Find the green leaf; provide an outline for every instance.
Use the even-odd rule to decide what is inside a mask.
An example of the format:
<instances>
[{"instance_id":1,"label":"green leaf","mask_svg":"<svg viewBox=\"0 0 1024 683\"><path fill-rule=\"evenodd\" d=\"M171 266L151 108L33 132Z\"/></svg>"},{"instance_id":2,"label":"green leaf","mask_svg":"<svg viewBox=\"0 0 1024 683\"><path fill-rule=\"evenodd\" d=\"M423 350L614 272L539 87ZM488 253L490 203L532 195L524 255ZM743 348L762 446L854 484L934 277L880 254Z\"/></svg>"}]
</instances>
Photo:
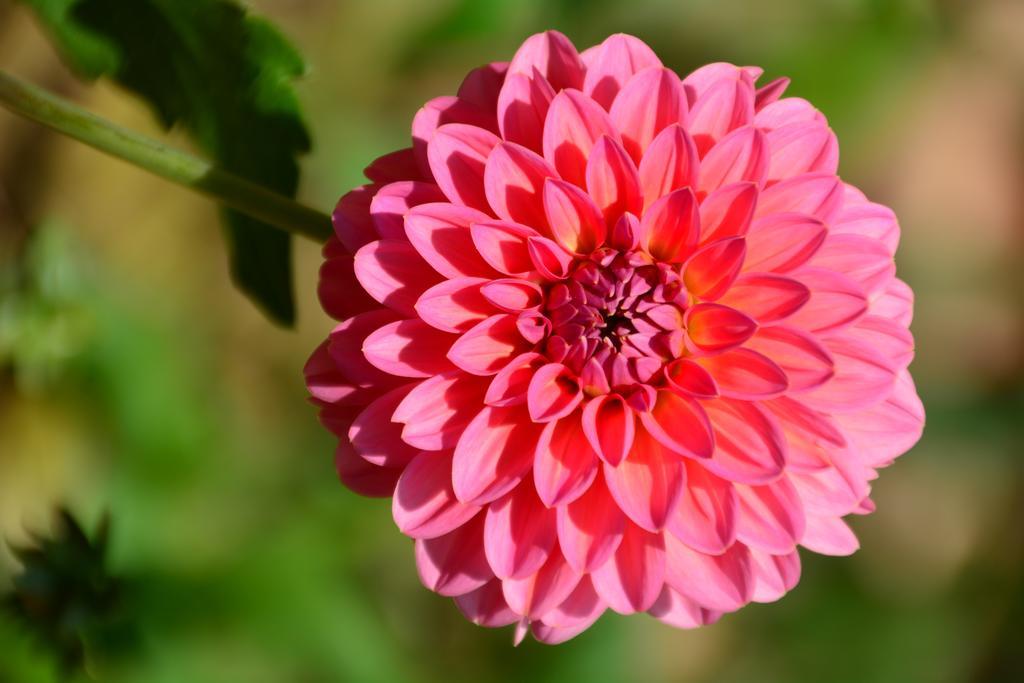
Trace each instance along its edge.
<instances>
[{"instance_id":1,"label":"green leaf","mask_svg":"<svg viewBox=\"0 0 1024 683\"><path fill-rule=\"evenodd\" d=\"M197 142L223 168L289 196L296 194L299 173L296 156L309 150L310 141L291 82L305 71L302 57L270 23L253 16L230 0L21 0L32 7L51 34L64 58L87 79L107 75L151 103L164 126L183 125ZM233 276L237 284L277 322L290 325L294 320L290 236L282 231L228 209L224 211Z\"/></svg>"}]
</instances>

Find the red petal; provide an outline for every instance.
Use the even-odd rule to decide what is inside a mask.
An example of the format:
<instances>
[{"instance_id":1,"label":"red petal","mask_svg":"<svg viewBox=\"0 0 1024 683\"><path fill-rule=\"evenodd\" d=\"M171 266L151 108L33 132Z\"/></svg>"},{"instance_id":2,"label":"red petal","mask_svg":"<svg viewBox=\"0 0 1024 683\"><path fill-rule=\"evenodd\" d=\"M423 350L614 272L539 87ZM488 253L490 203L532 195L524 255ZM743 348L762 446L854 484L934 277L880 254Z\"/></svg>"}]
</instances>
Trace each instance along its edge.
<instances>
[{"instance_id":1,"label":"red petal","mask_svg":"<svg viewBox=\"0 0 1024 683\"><path fill-rule=\"evenodd\" d=\"M562 180L548 179L545 184L543 196L547 221L554 239L569 252L588 254L605 242L606 235L606 227L603 215L590 196L578 187Z\"/></svg>"},{"instance_id":2,"label":"red petal","mask_svg":"<svg viewBox=\"0 0 1024 683\"><path fill-rule=\"evenodd\" d=\"M644 213L641 223L641 233L647 241L646 247L650 254L660 261L681 263L691 256L697 245L700 234L700 225L697 200L690 188L684 188L673 192L654 202Z\"/></svg>"},{"instance_id":3,"label":"red petal","mask_svg":"<svg viewBox=\"0 0 1024 683\"><path fill-rule=\"evenodd\" d=\"M470 520L481 509L475 506L465 505L457 500L452 489L452 452L423 452L413 459L405 469L398 483L392 503L393 518L400 531L413 538L434 538L451 532Z\"/></svg>"},{"instance_id":4,"label":"red petal","mask_svg":"<svg viewBox=\"0 0 1024 683\"><path fill-rule=\"evenodd\" d=\"M527 225L546 233L547 226L542 195L545 179L555 176L555 170L541 157L527 148L508 142L502 142L494 148L487 160L484 175L484 184L487 200L497 216L503 219Z\"/></svg>"},{"instance_id":5,"label":"red petal","mask_svg":"<svg viewBox=\"0 0 1024 683\"><path fill-rule=\"evenodd\" d=\"M652 532L663 528L685 485L685 472L681 459L656 440L644 430L639 430L629 456L617 466L604 465L605 478L610 492L622 511L636 524Z\"/></svg>"},{"instance_id":6,"label":"red petal","mask_svg":"<svg viewBox=\"0 0 1024 683\"><path fill-rule=\"evenodd\" d=\"M710 458L715 447L711 426L707 416L699 403L693 399L666 389L657 390L656 403L650 412L640 414L641 422L649 433L659 442L677 454L700 458Z\"/></svg>"},{"instance_id":7,"label":"red petal","mask_svg":"<svg viewBox=\"0 0 1024 683\"><path fill-rule=\"evenodd\" d=\"M635 434L635 426L633 412L618 395L606 395L589 400L583 412L583 429L589 442L601 459L613 466L618 465L628 454L632 446Z\"/></svg>"},{"instance_id":8,"label":"red petal","mask_svg":"<svg viewBox=\"0 0 1024 683\"><path fill-rule=\"evenodd\" d=\"M454 123L440 126L429 141L427 152L431 171L438 185L451 202L485 211L490 209L484 191L484 169L486 160L494 146L500 142L499 138L490 132L472 125Z\"/></svg>"},{"instance_id":9,"label":"red petal","mask_svg":"<svg viewBox=\"0 0 1024 683\"><path fill-rule=\"evenodd\" d=\"M698 177L700 162L696 147L692 139L683 126L673 124L657 135L646 150L639 164L639 176L644 198L644 207L648 207L658 199L677 189L694 186Z\"/></svg>"},{"instance_id":10,"label":"red petal","mask_svg":"<svg viewBox=\"0 0 1024 683\"><path fill-rule=\"evenodd\" d=\"M644 70L632 77L616 98L610 110L611 117L622 135L623 146L635 162L639 162L653 139L668 126L685 123L688 108L684 92L678 77L672 70L659 67Z\"/></svg>"},{"instance_id":11,"label":"red petal","mask_svg":"<svg viewBox=\"0 0 1024 683\"><path fill-rule=\"evenodd\" d=\"M714 301L726 293L740 272L746 254L746 246L744 237L731 237L714 242L698 250L689 260L684 269L683 278L688 291L706 301Z\"/></svg>"},{"instance_id":12,"label":"red petal","mask_svg":"<svg viewBox=\"0 0 1024 683\"><path fill-rule=\"evenodd\" d=\"M613 224L624 212L639 215L642 209L642 198L638 173L636 167L620 144L608 136L602 136L594 145L587 160L585 174L587 191L603 215L607 224Z\"/></svg>"}]
</instances>

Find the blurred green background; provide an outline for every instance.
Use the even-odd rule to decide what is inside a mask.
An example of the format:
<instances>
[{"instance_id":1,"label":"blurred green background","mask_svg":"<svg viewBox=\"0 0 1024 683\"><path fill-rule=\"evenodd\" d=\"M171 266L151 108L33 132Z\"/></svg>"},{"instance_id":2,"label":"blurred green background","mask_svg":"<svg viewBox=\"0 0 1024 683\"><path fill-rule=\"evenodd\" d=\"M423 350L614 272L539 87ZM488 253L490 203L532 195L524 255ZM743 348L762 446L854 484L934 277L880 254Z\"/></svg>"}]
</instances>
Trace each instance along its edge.
<instances>
[{"instance_id":1,"label":"blurred green background","mask_svg":"<svg viewBox=\"0 0 1024 683\"><path fill-rule=\"evenodd\" d=\"M299 87L316 147L305 161L301 198L324 209L360 180L360 170L372 157L407 144L409 123L423 100L454 92L464 72L485 61L508 59L525 36L553 26L568 34L581 49L619 30L640 36L680 73L716 59L764 66L767 77L792 76L791 93L809 98L826 113L842 144L841 174L902 217L900 273L917 291L915 376L930 416L923 441L876 482L877 514L852 520L863 549L848 560L804 555L804 576L796 590L778 604L752 606L702 631L677 632L649 618L607 615L587 633L555 649L529 642L513 650L510 630L488 631L465 622L451 602L418 586L410 544L392 525L388 502L359 499L336 483L331 440L306 403L300 367L331 326L314 299L319 249L305 240L296 245L299 324L295 332L272 328L229 283L213 204L0 111L0 535L16 547L53 532L55 507L66 504L92 533L106 510L112 518L108 570L124 582L116 609L133 633L97 647L87 673L102 681L205 682L663 681L732 683L1024 681L1024 21L1020 0L569 0L413 1L259 0L249 4L281 27L311 63ZM183 135L161 133L146 106L108 83L84 87L66 70L24 7L0 0L0 66L76 100L108 118L187 147ZM63 679L54 652L10 617L0 617L0 682L49 682ZM0 545L0 592L7 590L20 567L6 544Z\"/></svg>"}]
</instances>

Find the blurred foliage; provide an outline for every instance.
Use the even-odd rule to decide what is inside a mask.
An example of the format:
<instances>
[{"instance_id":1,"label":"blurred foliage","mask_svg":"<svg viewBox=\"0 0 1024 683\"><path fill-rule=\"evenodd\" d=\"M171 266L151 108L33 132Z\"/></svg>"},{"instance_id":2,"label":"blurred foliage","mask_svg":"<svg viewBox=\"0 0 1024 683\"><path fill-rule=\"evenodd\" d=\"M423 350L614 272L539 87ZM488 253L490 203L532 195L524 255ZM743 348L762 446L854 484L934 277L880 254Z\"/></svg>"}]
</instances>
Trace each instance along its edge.
<instances>
[{"instance_id":1,"label":"blurred foliage","mask_svg":"<svg viewBox=\"0 0 1024 683\"><path fill-rule=\"evenodd\" d=\"M222 167L291 197L296 193L299 173L296 156L309 150L310 142L291 83L306 70L301 56L270 23L250 15L232 0L21 0L33 8L51 32L65 58L88 79L109 76L150 103L167 128L179 123L187 128L199 144ZM288 326L294 322L290 235L232 210L225 209L233 275L240 287L265 309L271 318Z\"/></svg>"},{"instance_id":2,"label":"blurred foliage","mask_svg":"<svg viewBox=\"0 0 1024 683\"><path fill-rule=\"evenodd\" d=\"M0 531L16 545L23 528L40 528L55 504L65 502L88 521L110 508L115 529L107 560L108 571L131 580L131 617L139 640L92 670L95 679L115 683L259 683L505 681L650 681L654 683L1008 683L1022 678L1024 459L1024 306L1021 268L1024 210L1017 189L1024 167L1024 123L1022 32L1017 0L693 0L468 2L250 0L296 39L315 67L298 87L320 142L306 164L304 193L326 207L358 180L368 159L406 144L412 115L428 97L453 93L465 71L489 59L506 59L528 33L555 26L583 48L618 30L640 35L677 71L719 59L763 65L768 77L792 75L792 92L821 106L842 141L842 174L877 200L893 205L904 224L899 270L917 292L918 358L912 367L930 415L924 440L874 483L879 512L853 521L863 549L851 559L805 555L802 583L778 604L752 606L710 628L681 633L645 617L606 616L589 632L555 649L529 642L512 649L508 630L484 630L467 623L450 602L419 587L410 543L393 528L387 502L361 499L339 487L330 464L333 444L304 402L301 364L332 323L316 310L314 285L321 254L313 244L296 245L300 324L294 333L269 329L219 279L221 255L202 228L209 206L73 144L47 138L29 148L4 145L23 129L0 117L0 181L30 228L12 263L0 266L0 340ZM53 655L11 620L0 618L0 682L45 683L61 680ZM72 87L24 12L15 11L0 23L0 51L43 82ZM126 112L123 93L96 87L85 94L98 111ZM20 570L17 560L0 552L0 592ZM12 231L0 211L0 236Z\"/></svg>"},{"instance_id":3,"label":"blurred foliage","mask_svg":"<svg viewBox=\"0 0 1024 683\"><path fill-rule=\"evenodd\" d=\"M85 670L88 661L114 650L124 650L133 636L123 613L122 583L108 573L107 560L109 517L104 517L91 539L68 510L63 509L58 512L58 522L51 537L36 536L33 545L13 548L22 570L13 578L13 591L0 602L0 606L47 649L57 655L63 672L69 676Z\"/></svg>"},{"instance_id":4,"label":"blurred foliage","mask_svg":"<svg viewBox=\"0 0 1024 683\"><path fill-rule=\"evenodd\" d=\"M0 268L0 365L15 373L15 381L20 390L31 393L42 391L57 381L67 362L78 353L88 333L88 319L80 304L84 284L79 262L69 257L69 253L74 247L69 232L46 225L27 246L21 257Z\"/></svg>"}]
</instances>

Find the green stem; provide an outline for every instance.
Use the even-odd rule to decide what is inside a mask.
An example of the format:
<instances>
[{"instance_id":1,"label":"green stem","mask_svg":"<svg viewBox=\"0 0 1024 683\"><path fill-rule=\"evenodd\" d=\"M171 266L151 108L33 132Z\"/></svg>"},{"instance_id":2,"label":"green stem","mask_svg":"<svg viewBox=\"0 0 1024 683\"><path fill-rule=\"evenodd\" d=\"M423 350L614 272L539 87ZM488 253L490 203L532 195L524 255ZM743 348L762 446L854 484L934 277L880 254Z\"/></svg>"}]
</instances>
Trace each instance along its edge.
<instances>
[{"instance_id":1,"label":"green stem","mask_svg":"<svg viewBox=\"0 0 1024 683\"><path fill-rule=\"evenodd\" d=\"M322 243L332 234L331 217L217 167L203 160L135 132L120 127L42 89L18 79L0 69L0 104L15 113L35 121L99 150L133 164L170 181L207 195L227 206L266 223Z\"/></svg>"}]
</instances>

